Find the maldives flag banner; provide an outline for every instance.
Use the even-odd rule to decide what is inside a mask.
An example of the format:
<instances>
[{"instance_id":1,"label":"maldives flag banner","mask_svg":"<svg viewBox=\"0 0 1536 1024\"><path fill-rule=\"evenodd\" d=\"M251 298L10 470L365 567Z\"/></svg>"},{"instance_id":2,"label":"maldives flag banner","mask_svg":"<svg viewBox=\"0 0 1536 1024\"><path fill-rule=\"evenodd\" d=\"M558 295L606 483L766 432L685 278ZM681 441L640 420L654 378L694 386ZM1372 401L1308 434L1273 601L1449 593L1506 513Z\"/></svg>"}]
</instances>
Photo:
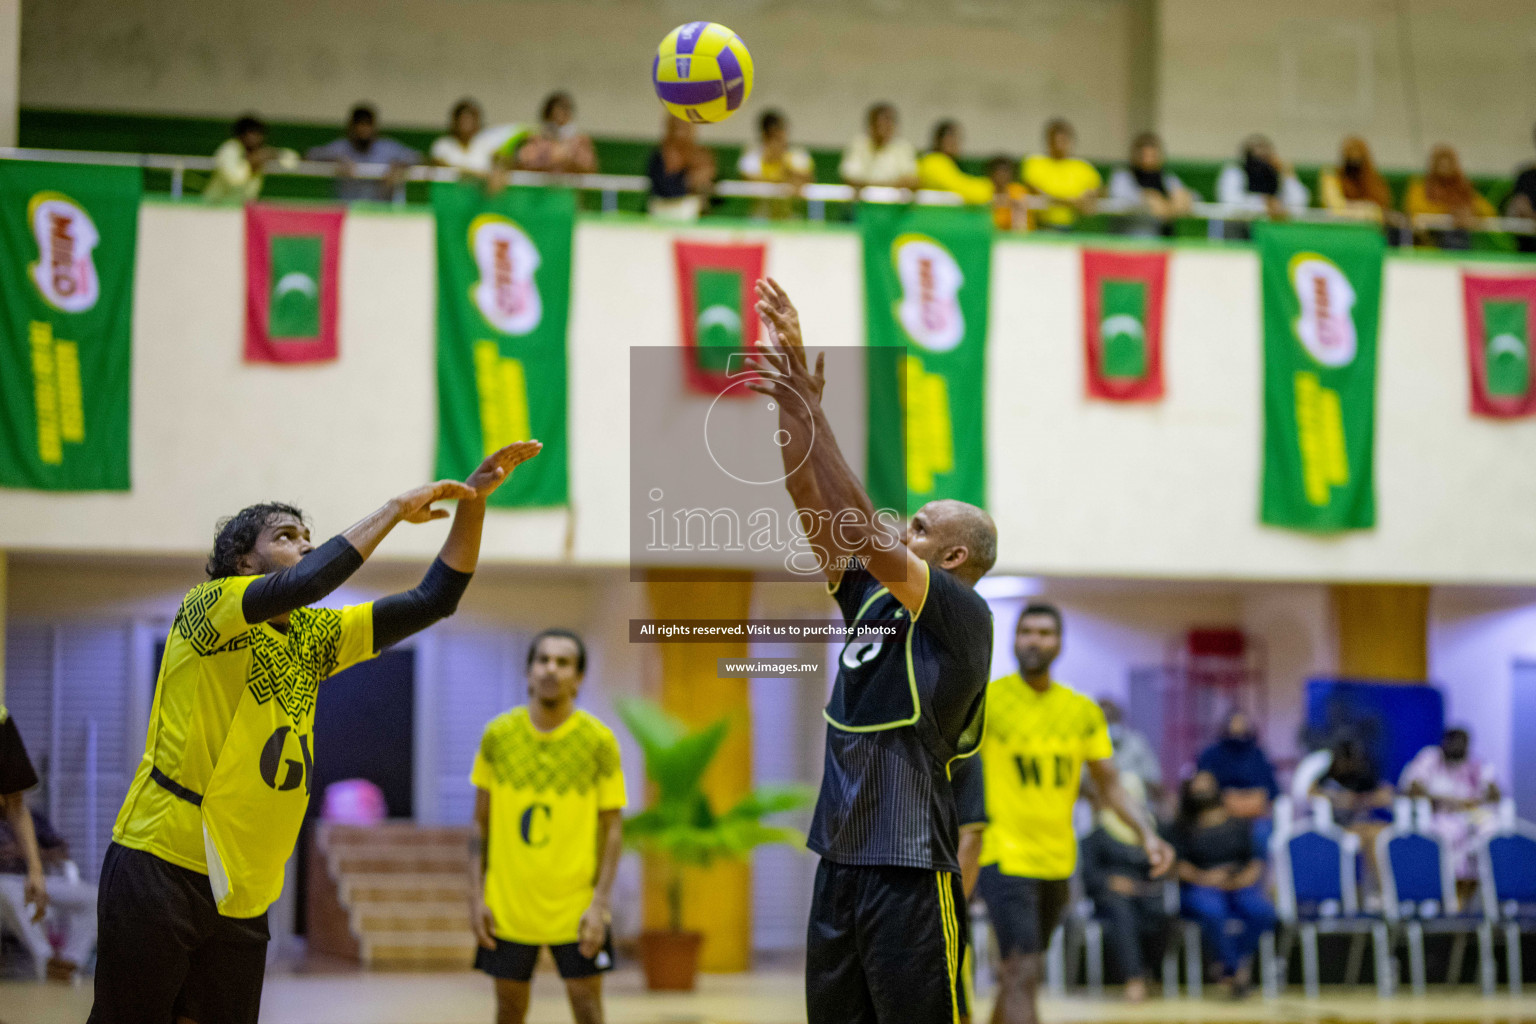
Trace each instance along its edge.
<instances>
[{"instance_id":1,"label":"maldives flag banner","mask_svg":"<svg viewBox=\"0 0 1536 1024\"><path fill-rule=\"evenodd\" d=\"M0 486L59 491L126 490L130 488L131 331L138 216L143 176L139 168L0 161L0 341Z\"/></svg>"},{"instance_id":2,"label":"maldives flag banner","mask_svg":"<svg viewBox=\"0 0 1536 1024\"><path fill-rule=\"evenodd\" d=\"M249 362L290 364L332 361L338 356L339 263L344 210L303 210L253 204L245 207L247 295L244 359Z\"/></svg>"},{"instance_id":3,"label":"maldives flag banner","mask_svg":"<svg viewBox=\"0 0 1536 1024\"><path fill-rule=\"evenodd\" d=\"M714 396L724 393L749 398L754 394L742 388L726 389L744 369L740 355L750 351L758 340L760 324L755 311L755 284L763 275L766 247L762 244L722 245L674 241L681 337L685 355L685 379L689 390Z\"/></svg>"},{"instance_id":4,"label":"maldives flag banner","mask_svg":"<svg viewBox=\"0 0 1536 1024\"><path fill-rule=\"evenodd\" d=\"M1164 301L1168 254L1083 250L1082 257L1086 382L1088 397L1116 401L1154 401L1163 398L1162 338Z\"/></svg>"},{"instance_id":5,"label":"maldives flag banner","mask_svg":"<svg viewBox=\"0 0 1536 1024\"><path fill-rule=\"evenodd\" d=\"M910 511L931 500L951 497L983 508L986 500L985 374L993 224L988 210L865 204L860 206L866 303L868 391L867 485L877 507Z\"/></svg>"},{"instance_id":6,"label":"maldives flag banner","mask_svg":"<svg viewBox=\"0 0 1536 1024\"><path fill-rule=\"evenodd\" d=\"M516 440L537 439L544 443L544 453L524 466L488 500L493 507L551 507L569 503L567 330L570 302L572 244L576 204L572 190L516 186L491 195L474 183L433 183L430 193L436 220L437 275L438 443L435 473L440 477L464 479L488 454Z\"/></svg>"},{"instance_id":7,"label":"maldives flag banner","mask_svg":"<svg viewBox=\"0 0 1536 1024\"><path fill-rule=\"evenodd\" d=\"M1264 341L1264 453L1261 519L1266 524L1317 533L1369 528L1375 526L1374 443L1377 345L1384 246L1383 235L1375 228L1258 223L1253 227L1261 262Z\"/></svg>"},{"instance_id":8,"label":"maldives flag banner","mask_svg":"<svg viewBox=\"0 0 1536 1024\"><path fill-rule=\"evenodd\" d=\"M1471 391L1471 410L1474 415L1496 418L1516 418L1536 414L1536 383L1530 351L1531 340L1536 337L1536 276L1512 277L1492 277L1463 274L1463 293Z\"/></svg>"}]
</instances>

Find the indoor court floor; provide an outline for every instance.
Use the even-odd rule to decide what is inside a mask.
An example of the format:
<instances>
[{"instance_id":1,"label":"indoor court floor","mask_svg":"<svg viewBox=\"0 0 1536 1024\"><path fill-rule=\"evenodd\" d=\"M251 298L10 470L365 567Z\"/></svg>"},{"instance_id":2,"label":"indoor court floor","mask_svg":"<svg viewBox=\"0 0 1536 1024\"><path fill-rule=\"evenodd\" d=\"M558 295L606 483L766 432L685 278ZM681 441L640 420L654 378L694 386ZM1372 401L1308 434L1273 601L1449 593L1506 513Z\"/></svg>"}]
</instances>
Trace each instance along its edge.
<instances>
[{"instance_id":1,"label":"indoor court floor","mask_svg":"<svg viewBox=\"0 0 1536 1024\"><path fill-rule=\"evenodd\" d=\"M1309 1024L1536 1024L1536 997L1483 999L1474 988L1440 989L1422 1000L1406 996L1383 1002L1360 990L1328 992L1319 1001L1305 1001L1294 988L1289 996L1270 1003L1255 997L1240 1004L1213 998L1202 1001L1152 999L1140 1006L1078 998L1044 1001L1042 1017L1050 1024L1256 1024L1271 1021ZM269 975L263 1001L262 1024L491 1024L494 1018L491 988L483 976L470 972L451 974L298 974L277 972ZM646 993L637 970L620 970L610 978L608 1008L609 1024L797 1024L804 1021L801 973L789 970L703 977L699 991L683 995ZM91 987L4 981L0 983L0 1024L82 1024L91 1006ZM562 1024L571 1020L557 977L539 974L528 1024ZM986 1021L991 1003L982 998L975 1021Z\"/></svg>"}]
</instances>

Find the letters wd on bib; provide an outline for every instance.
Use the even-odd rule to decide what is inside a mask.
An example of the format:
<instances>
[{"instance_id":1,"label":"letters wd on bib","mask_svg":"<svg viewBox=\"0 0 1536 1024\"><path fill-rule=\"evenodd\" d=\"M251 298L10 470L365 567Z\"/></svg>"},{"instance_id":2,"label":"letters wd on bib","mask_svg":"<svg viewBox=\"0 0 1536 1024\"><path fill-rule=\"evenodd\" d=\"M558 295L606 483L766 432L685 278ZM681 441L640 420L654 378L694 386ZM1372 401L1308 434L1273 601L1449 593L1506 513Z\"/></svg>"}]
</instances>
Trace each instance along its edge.
<instances>
[{"instance_id":1,"label":"letters wd on bib","mask_svg":"<svg viewBox=\"0 0 1536 1024\"><path fill-rule=\"evenodd\" d=\"M1374 444L1377 340L1384 244L1381 233L1374 228L1330 227L1261 223L1253 227L1261 259L1264 342L1264 456L1261 519L1266 524L1322 533L1375 526Z\"/></svg>"},{"instance_id":2,"label":"letters wd on bib","mask_svg":"<svg viewBox=\"0 0 1536 1024\"><path fill-rule=\"evenodd\" d=\"M862 230L868 344L873 347L905 347L905 358L899 363L877 358L869 359L869 430L867 478L871 496L878 506L912 510L933 499L952 498L984 507L986 499L984 380L988 324L992 228L987 211L865 205L859 211Z\"/></svg>"},{"instance_id":3,"label":"letters wd on bib","mask_svg":"<svg viewBox=\"0 0 1536 1024\"><path fill-rule=\"evenodd\" d=\"M2 161L0 165L0 415L0 486L49 490L126 490L130 488L129 447L132 313L136 240L142 176L140 169Z\"/></svg>"},{"instance_id":4,"label":"letters wd on bib","mask_svg":"<svg viewBox=\"0 0 1536 1024\"><path fill-rule=\"evenodd\" d=\"M511 482L491 496L492 505L534 507L563 505L569 500L567 432L567 339L575 194L563 189L511 188L489 198L478 184L434 184L431 197L436 218L438 277L438 476L463 478L488 454L515 440L539 438L547 454L520 470Z\"/></svg>"},{"instance_id":5,"label":"letters wd on bib","mask_svg":"<svg viewBox=\"0 0 1536 1024\"><path fill-rule=\"evenodd\" d=\"M245 357L249 362L298 363L332 361L338 357L339 279L341 233L345 215L343 210L295 210L252 204L245 208L247 289Z\"/></svg>"}]
</instances>

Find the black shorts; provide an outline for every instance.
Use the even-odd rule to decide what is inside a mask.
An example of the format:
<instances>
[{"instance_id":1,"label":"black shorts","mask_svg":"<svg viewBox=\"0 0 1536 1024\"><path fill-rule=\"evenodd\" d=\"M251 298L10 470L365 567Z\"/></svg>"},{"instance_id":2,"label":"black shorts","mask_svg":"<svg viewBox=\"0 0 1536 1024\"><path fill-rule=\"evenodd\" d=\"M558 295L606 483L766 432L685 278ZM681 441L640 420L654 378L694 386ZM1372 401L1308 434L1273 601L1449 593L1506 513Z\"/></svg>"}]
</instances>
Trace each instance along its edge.
<instances>
[{"instance_id":1,"label":"black shorts","mask_svg":"<svg viewBox=\"0 0 1536 1024\"><path fill-rule=\"evenodd\" d=\"M528 983L532 978L541 946L508 941L497 938L494 951L478 946L474 967L498 979ZM612 970L614 962L611 931L605 938L604 947L592 958L581 955L578 942L549 946L562 980L574 980L593 976Z\"/></svg>"},{"instance_id":2,"label":"black shorts","mask_svg":"<svg viewBox=\"0 0 1536 1024\"><path fill-rule=\"evenodd\" d=\"M105 854L98 896L98 950L90 1024L159 1024L185 1017L203 1024L255 1024L258 1018L269 934L266 916L238 919L219 915L207 876L167 862L151 854L112 843Z\"/></svg>"},{"instance_id":3,"label":"black shorts","mask_svg":"<svg viewBox=\"0 0 1536 1024\"><path fill-rule=\"evenodd\" d=\"M1035 954L1043 952L1057 926L1070 899L1069 881L1065 879L1046 880L1005 874L994 864L980 868L976 890L985 903L997 941L1000 955L1004 957L1014 953Z\"/></svg>"},{"instance_id":4,"label":"black shorts","mask_svg":"<svg viewBox=\"0 0 1536 1024\"><path fill-rule=\"evenodd\" d=\"M816 875L808 934L806 981L808 1024L954 1024L969 1015L963 972L967 943L967 914L959 875L951 872L889 866L849 866L822 859Z\"/></svg>"}]
</instances>

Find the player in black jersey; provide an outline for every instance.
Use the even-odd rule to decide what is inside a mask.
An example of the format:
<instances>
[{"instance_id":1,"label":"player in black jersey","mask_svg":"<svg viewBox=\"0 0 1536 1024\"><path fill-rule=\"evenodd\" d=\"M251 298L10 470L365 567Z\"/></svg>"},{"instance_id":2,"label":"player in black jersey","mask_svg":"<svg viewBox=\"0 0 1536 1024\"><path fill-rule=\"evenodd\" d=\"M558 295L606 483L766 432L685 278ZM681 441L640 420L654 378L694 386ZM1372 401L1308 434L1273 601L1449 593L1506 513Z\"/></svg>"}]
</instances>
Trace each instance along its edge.
<instances>
[{"instance_id":1,"label":"player in black jersey","mask_svg":"<svg viewBox=\"0 0 1536 1024\"><path fill-rule=\"evenodd\" d=\"M759 281L757 310L766 328L767 342L750 364L761 376L751 386L777 403L787 487L846 621L909 620L904 639L884 642L850 641L843 649L833 693L825 712L828 723L823 781L807 844L820 855L808 933L807 996L809 1024L956 1024L968 1016L960 971L968 925L959 874L957 812L949 776L951 762L974 753L980 737L991 652L991 613L973 585L995 562L996 529L986 512L959 501L934 501L920 508L903 531L876 517L872 503L840 452L822 407L823 361L807 366L797 311L776 281Z\"/></svg>"}]
</instances>

